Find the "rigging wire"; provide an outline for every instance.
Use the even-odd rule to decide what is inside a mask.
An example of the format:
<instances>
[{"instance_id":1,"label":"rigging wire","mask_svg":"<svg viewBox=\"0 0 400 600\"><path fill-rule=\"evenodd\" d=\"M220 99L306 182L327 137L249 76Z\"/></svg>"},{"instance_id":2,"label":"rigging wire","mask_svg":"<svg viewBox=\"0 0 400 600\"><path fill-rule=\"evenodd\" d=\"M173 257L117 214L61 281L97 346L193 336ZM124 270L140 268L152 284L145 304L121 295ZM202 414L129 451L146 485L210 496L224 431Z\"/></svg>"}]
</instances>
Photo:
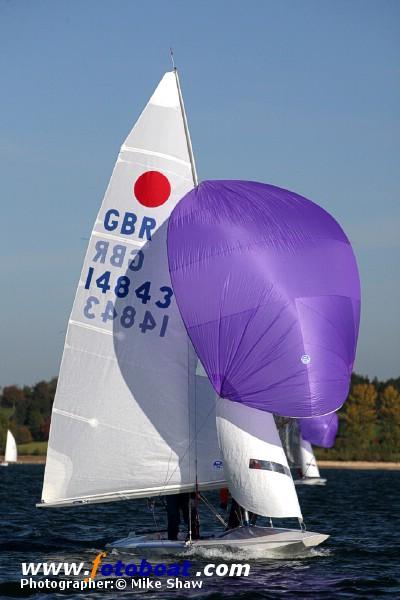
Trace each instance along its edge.
<instances>
[{"instance_id":1,"label":"rigging wire","mask_svg":"<svg viewBox=\"0 0 400 600\"><path fill-rule=\"evenodd\" d=\"M228 527L228 524L208 500L203 494L199 493L199 497L207 507L210 511L222 525L226 528Z\"/></svg>"}]
</instances>

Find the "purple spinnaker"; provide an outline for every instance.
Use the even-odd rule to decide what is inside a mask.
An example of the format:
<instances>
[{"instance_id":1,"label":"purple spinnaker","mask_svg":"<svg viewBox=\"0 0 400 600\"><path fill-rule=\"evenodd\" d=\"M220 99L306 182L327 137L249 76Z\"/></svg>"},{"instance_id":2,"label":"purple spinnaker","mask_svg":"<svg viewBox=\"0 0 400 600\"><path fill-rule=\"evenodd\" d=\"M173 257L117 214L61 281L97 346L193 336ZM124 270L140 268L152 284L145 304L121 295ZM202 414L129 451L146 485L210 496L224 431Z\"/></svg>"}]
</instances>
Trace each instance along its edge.
<instances>
[{"instance_id":1,"label":"purple spinnaker","mask_svg":"<svg viewBox=\"0 0 400 600\"><path fill-rule=\"evenodd\" d=\"M173 211L169 221L167 242L170 273L176 299L189 336L215 390L221 396L257 409L293 417L307 417L329 413L339 408L346 399L355 355L360 313L360 285L355 257L348 239L336 221L318 205L292 192L266 184L243 181L205 181L183 197Z\"/></svg>"},{"instance_id":2,"label":"purple spinnaker","mask_svg":"<svg viewBox=\"0 0 400 600\"><path fill-rule=\"evenodd\" d=\"M337 434L339 421L338 416L335 412L330 414L308 419L299 419L300 430L303 439L314 445L326 448L330 448L334 446L335 441Z\"/></svg>"}]
</instances>

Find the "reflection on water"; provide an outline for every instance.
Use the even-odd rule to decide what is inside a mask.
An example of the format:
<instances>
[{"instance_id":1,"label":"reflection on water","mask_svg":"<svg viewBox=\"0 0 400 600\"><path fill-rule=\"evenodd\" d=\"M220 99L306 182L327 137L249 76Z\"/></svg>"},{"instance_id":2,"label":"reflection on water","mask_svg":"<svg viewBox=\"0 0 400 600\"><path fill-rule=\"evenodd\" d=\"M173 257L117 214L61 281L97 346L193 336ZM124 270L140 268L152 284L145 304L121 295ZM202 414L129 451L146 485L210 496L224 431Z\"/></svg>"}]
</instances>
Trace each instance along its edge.
<instances>
[{"instance_id":1,"label":"reflection on water","mask_svg":"<svg viewBox=\"0 0 400 600\"><path fill-rule=\"evenodd\" d=\"M350 471L326 470L323 475L328 477L327 487L302 486L298 491L308 529L332 535L323 545L294 558L277 555L267 557L245 553L220 555L214 549L188 555L195 573L209 563L250 562L249 577L198 577L203 583L202 590L133 590L117 592L90 592L91 599L121 599L137 596L148 600L166 598L229 598L254 600L260 598L359 598L400 597L400 578L398 562L398 533L392 518L400 512L400 471ZM89 569L95 556L111 541L126 536L129 531L165 526L164 509L160 502L153 513L148 511L146 501L142 500L87 506L69 509L35 509L35 503L40 497L43 467L39 465L16 465L0 470L0 509L2 517L0 523L0 597L61 598L81 598L88 594L20 591L21 562L85 562ZM202 507L201 519L203 530L219 530L213 519ZM175 560L148 556L148 562L170 564ZM113 551L106 559L112 564L123 557ZM140 563L140 557L124 556L124 562ZM217 493L210 493L209 497L217 504Z\"/></svg>"}]
</instances>

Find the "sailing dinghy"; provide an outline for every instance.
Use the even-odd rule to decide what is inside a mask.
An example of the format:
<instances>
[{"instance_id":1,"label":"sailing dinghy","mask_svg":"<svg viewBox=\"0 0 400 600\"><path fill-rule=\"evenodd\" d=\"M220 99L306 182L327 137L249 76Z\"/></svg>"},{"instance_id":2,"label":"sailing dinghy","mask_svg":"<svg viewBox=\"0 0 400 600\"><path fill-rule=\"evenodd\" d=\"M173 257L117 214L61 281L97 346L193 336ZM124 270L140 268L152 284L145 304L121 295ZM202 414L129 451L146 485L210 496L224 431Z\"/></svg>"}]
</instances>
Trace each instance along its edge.
<instances>
[{"instance_id":1,"label":"sailing dinghy","mask_svg":"<svg viewBox=\"0 0 400 600\"><path fill-rule=\"evenodd\" d=\"M7 433L6 444L5 450L4 461L0 463L0 466L6 467L10 463L17 462L17 447L15 439L12 433L8 429Z\"/></svg>"},{"instance_id":2,"label":"sailing dinghy","mask_svg":"<svg viewBox=\"0 0 400 600\"><path fill-rule=\"evenodd\" d=\"M294 480L295 485L325 485L327 480L325 478L321 478L316 459L311 444L300 435L300 442L299 449L301 478Z\"/></svg>"},{"instance_id":3,"label":"sailing dinghy","mask_svg":"<svg viewBox=\"0 0 400 600\"><path fill-rule=\"evenodd\" d=\"M218 188L218 181L198 185L192 149L177 71L166 73L137 122L123 144L91 236L69 323L53 410L41 503L39 507L61 507L180 493L216 489L228 485L233 496L246 511L241 527L196 540L167 541L163 532L129 536L110 545L128 552L156 551L178 553L196 549L246 550L297 549L318 545L329 536L305 531L295 488L272 413L303 417L327 413L343 403L354 358L357 323L357 273L350 245L337 224L323 211L322 232L308 236L301 216L304 211L294 197L292 221L302 221L303 230L292 243L292 253L303 240L301 260L307 260L311 267L296 302L284 291L291 274L274 290L248 289L248 278L267 281L269 276L277 278L287 257L287 247L274 235L284 229L274 202L261 200L270 216L269 245L284 251L283 263L268 275L273 262L240 256L240 250L253 249L261 242L250 239L256 219L242 219L249 207L249 194L245 189L235 190L235 207ZM313 352L320 330L339 309L346 315L341 327L354 329L338 357L335 340L320 356ZM315 274L314 255L322 255L323 265L335 246L337 262L331 284L324 291L318 283L306 293ZM300 529L249 526L247 511L272 518L297 517ZM275 191L279 205L290 205L284 192ZM317 327L309 323L318 304ZM328 364L321 380L321 363L327 358ZM351 284L339 276L343 268ZM325 252L316 243L324 237ZM311 215L310 230L315 226L315 215ZM318 301L320 292L326 295L322 303ZM313 353L313 364L304 358Z\"/></svg>"},{"instance_id":4,"label":"sailing dinghy","mask_svg":"<svg viewBox=\"0 0 400 600\"><path fill-rule=\"evenodd\" d=\"M276 417L277 426L285 453L287 457L291 470L296 473L299 479L294 479L295 485L326 485L326 479L321 478L316 460L311 445L307 440L303 439L300 430L300 420Z\"/></svg>"}]
</instances>

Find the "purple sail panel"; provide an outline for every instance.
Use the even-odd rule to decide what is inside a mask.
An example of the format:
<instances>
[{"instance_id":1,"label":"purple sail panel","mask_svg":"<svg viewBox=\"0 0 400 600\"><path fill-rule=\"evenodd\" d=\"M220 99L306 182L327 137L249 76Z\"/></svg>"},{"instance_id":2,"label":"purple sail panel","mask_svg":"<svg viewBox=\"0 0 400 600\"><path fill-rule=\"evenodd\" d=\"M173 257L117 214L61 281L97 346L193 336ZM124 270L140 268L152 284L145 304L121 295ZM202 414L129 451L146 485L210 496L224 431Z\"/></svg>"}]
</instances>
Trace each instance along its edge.
<instances>
[{"instance_id":1,"label":"purple sail panel","mask_svg":"<svg viewBox=\"0 0 400 600\"><path fill-rule=\"evenodd\" d=\"M292 417L307 417L329 413L340 407L346 398L355 354L360 312L360 287L356 261L349 241L336 221L318 205L292 192L269 185L243 181L205 181L185 196L174 209L169 221L167 242L170 273L178 305L189 336L214 388L220 396L262 410Z\"/></svg>"},{"instance_id":2,"label":"purple sail panel","mask_svg":"<svg viewBox=\"0 0 400 600\"><path fill-rule=\"evenodd\" d=\"M334 446L335 440L337 435L339 422L337 413L333 413L308 419L299 419L300 430L303 439L314 445L326 448L330 448Z\"/></svg>"}]
</instances>

